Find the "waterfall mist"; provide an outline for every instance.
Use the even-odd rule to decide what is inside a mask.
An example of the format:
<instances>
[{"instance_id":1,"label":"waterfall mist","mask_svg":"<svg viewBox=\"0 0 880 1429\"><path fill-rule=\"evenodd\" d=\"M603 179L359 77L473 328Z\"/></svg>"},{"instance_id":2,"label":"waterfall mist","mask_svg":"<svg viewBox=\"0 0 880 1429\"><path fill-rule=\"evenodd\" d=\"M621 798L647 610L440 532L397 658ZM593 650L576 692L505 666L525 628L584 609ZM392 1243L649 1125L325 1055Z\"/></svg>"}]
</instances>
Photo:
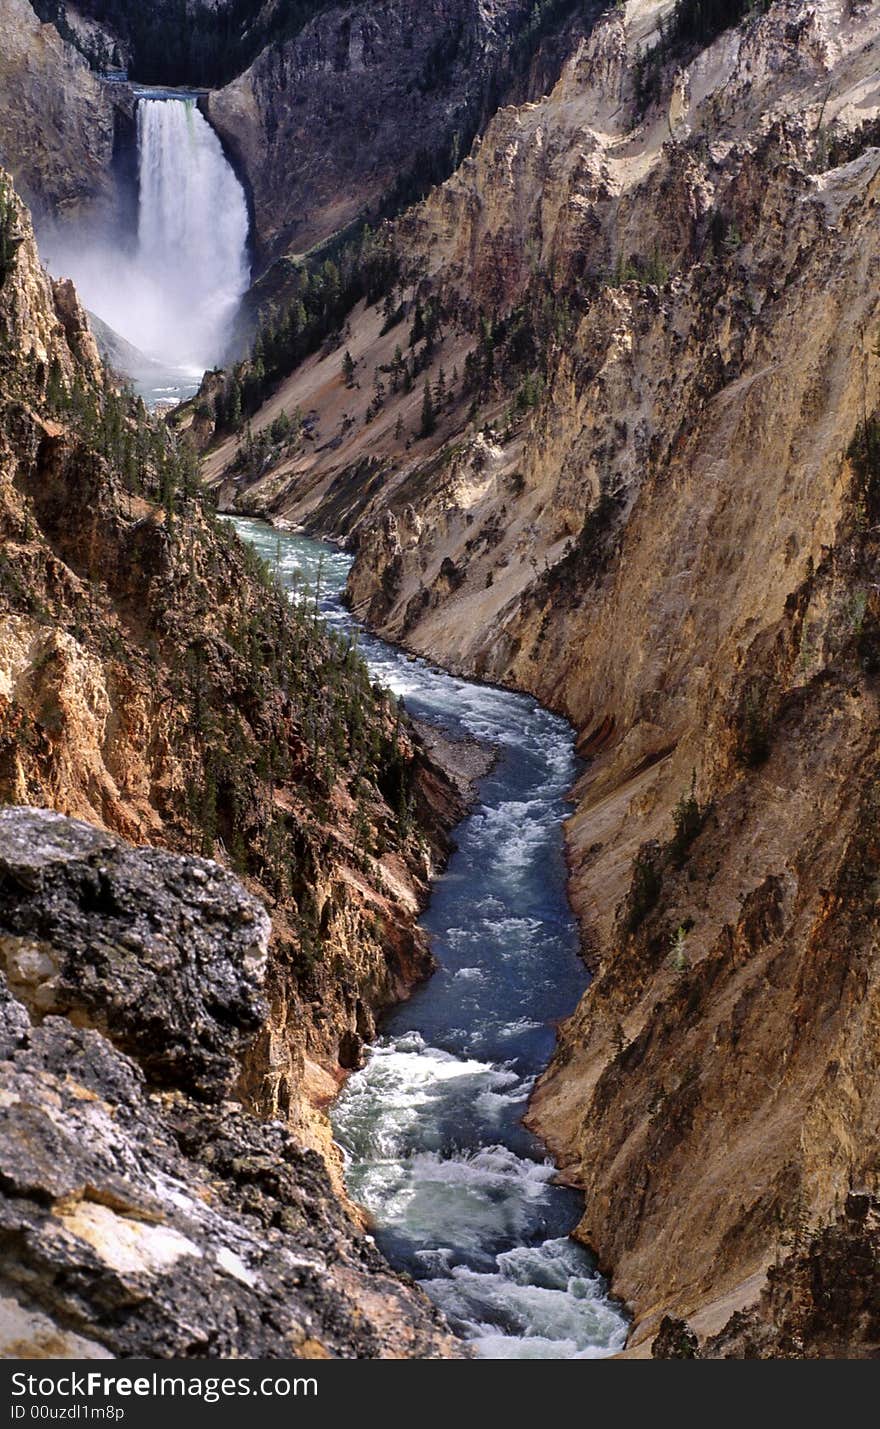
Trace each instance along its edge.
<instances>
[{"instance_id":1,"label":"waterfall mist","mask_svg":"<svg viewBox=\"0 0 880 1429\"><path fill-rule=\"evenodd\" d=\"M83 237L56 231L43 245L51 271L73 278L87 307L137 349L169 372L197 377L224 358L237 308L249 282L248 242L249 220L245 195L218 138L191 98L140 98L137 110L139 193L138 227L135 244L118 234Z\"/></svg>"}]
</instances>

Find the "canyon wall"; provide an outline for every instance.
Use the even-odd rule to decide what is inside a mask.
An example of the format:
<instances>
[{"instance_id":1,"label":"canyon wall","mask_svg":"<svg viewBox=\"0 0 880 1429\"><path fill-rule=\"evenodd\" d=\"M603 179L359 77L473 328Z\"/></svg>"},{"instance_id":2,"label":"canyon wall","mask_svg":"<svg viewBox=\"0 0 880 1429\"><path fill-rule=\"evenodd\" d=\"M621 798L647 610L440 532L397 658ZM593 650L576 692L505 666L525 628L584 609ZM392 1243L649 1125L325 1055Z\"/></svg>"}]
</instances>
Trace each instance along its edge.
<instances>
[{"instance_id":1,"label":"canyon wall","mask_svg":"<svg viewBox=\"0 0 880 1429\"><path fill-rule=\"evenodd\" d=\"M0 62L0 157L34 213L40 231L74 228L83 243L108 232L131 234L136 186L134 99L129 85L104 82L100 75L112 63L129 64L133 81L207 88L202 104L248 191L253 222L254 271L263 281L253 295L256 309L289 287L291 260L355 222L395 212L453 169L504 96L536 92L557 72L573 36L591 24L598 6L559 0L537 6L533 0L437 0L429 6L402 0L336 6L320 0L291 7L245 0L188 0L187 4L134 5L127 0L92 0L77 6L57 0L2 0L0 18L6 40Z\"/></svg>"},{"instance_id":2,"label":"canyon wall","mask_svg":"<svg viewBox=\"0 0 880 1429\"><path fill-rule=\"evenodd\" d=\"M249 479L234 476L235 437L216 442L205 469L231 503L346 536L358 554L349 589L355 610L386 635L465 671L531 691L575 722L586 764L568 831L573 896L595 977L534 1097L532 1119L587 1202L579 1235L593 1246L636 1315L632 1354L643 1352L665 1315L688 1318L702 1344L759 1297L768 1270L793 1242L826 1232L850 1194L877 1190L877 741L880 334L878 6L849 0L779 1L705 43L661 49L657 72L643 59L669 6L636 0L604 16L545 100L500 111L458 173L393 229L401 276L384 309L358 306L338 347L325 347L283 382L254 420L256 434L282 410L308 412L313 439ZM875 1332L864 1321L850 1348L860 1353ZM876 1236L866 1256L876 1283Z\"/></svg>"}]
</instances>

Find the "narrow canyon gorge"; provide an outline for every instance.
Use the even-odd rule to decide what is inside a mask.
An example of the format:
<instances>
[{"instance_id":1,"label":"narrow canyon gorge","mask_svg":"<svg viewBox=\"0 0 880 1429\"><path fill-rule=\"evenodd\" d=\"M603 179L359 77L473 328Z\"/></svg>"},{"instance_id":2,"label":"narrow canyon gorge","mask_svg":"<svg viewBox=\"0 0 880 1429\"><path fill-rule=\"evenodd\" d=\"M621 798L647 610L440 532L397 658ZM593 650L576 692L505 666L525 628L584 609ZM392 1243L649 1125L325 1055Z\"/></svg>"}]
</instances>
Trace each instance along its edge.
<instances>
[{"instance_id":1,"label":"narrow canyon gorge","mask_svg":"<svg viewBox=\"0 0 880 1429\"><path fill-rule=\"evenodd\" d=\"M361 4L159 0L148 26L131 0L0 0L0 1353L4 1358L725 1359L875 1358L880 1350L880 879L878 699L880 668L880 5L874 0L361 0Z\"/></svg>"}]
</instances>

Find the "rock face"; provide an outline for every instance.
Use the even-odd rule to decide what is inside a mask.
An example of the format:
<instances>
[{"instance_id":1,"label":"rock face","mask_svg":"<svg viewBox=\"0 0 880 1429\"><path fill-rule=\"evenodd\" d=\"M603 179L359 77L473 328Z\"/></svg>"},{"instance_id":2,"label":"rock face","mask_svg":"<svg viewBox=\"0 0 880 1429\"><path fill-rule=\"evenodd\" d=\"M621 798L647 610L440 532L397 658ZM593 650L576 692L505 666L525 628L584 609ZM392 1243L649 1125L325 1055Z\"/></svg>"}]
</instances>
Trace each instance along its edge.
<instances>
[{"instance_id":1,"label":"rock face","mask_svg":"<svg viewBox=\"0 0 880 1429\"><path fill-rule=\"evenodd\" d=\"M295 39L270 45L241 76L209 97L207 113L247 176L254 201L258 255L264 262L292 249L300 254L379 202L398 181L413 182L455 143L467 143L491 98L487 83L495 72L503 73L504 52L522 28L532 7L521 0L381 0L379 4L335 6L316 16Z\"/></svg>"},{"instance_id":2,"label":"rock face","mask_svg":"<svg viewBox=\"0 0 880 1429\"><path fill-rule=\"evenodd\" d=\"M0 0L0 31L4 36L0 55L0 164L12 173L22 196L40 219L106 220L112 216L118 201L114 172L114 152L118 125L124 123L107 90L74 47L62 39L53 25L41 23L28 0Z\"/></svg>"},{"instance_id":3,"label":"rock face","mask_svg":"<svg viewBox=\"0 0 880 1429\"><path fill-rule=\"evenodd\" d=\"M237 1074L242 1039L251 1040L267 1015L260 991L265 979L271 923L265 911L223 868L199 859L188 860L157 850L134 851L107 833L45 810L0 810L0 923L5 970L12 992L38 1016L64 1015L81 1025L95 1025L139 1062L150 1081L211 1102L223 1099Z\"/></svg>"},{"instance_id":4,"label":"rock face","mask_svg":"<svg viewBox=\"0 0 880 1429\"><path fill-rule=\"evenodd\" d=\"M41 236L73 227L83 241L115 242L136 230L136 103L129 85L103 82L101 74L114 50L138 81L214 88L201 103L248 189L252 207L255 271L272 270L254 296L254 309L286 292L290 271L274 262L305 251L362 216L375 217L449 172L501 101L538 91L546 77L558 73L568 33L590 23L598 5L555 0L548 10L525 0L379 0L368 5L316 3L291 9L277 0L161 0L146 11L133 0L84 0L79 6L50 0L1 0L0 15L5 41L0 61L0 158L34 213Z\"/></svg>"},{"instance_id":5,"label":"rock face","mask_svg":"<svg viewBox=\"0 0 880 1429\"><path fill-rule=\"evenodd\" d=\"M259 1019L244 997L236 1015L254 1036L236 1071L240 1095L255 1112L285 1119L304 1141L330 1151L325 1109L384 1007L402 998L434 965L417 917L448 847L447 830L461 817L464 802L426 753L393 701L374 691L365 667L302 608L293 607L235 539L179 481L183 450L171 456L164 431L109 395L88 325L69 285L53 285L41 269L26 211L13 199L11 224L20 243L0 299L0 802L46 806L135 842L212 855L235 867L273 914L273 936L261 994L269 1011ZM94 963L90 972L45 968L39 996L119 1039L119 1046L194 1095L214 1098L228 1081L231 1051L211 1012L220 966L206 943L212 974L179 966L164 945L161 911L150 926L130 925L131 957L125 969L115 956L113 1025L99 1021L109 964ZM103 897L98 873L79 890L58 895L57 926L80 938L88 929L91 905ZM138 973L144 958L163 972L179 1010L162 1010L160 986L151 1000L163 1033L135 1028L147 993ZM209 933L212 883L200 892L191 884L195 940ZM48 913L29 924L21 913L18 937L39 943ZM198 1057L184 1034L191 1024L203 1032ZM163 485L156 486L156 451L165 451ZM411 815L405 829L397 815L402 803Z\"/></svg>"},{"instance_id":6,"label":"rock face","mask_svg":"<svg viewBox=\"0 0 880 1429\"><path fill-rule=\"evenodd\" d=\"M799 1359L804 1358L875 1359L880 1347L880 1207L876 1197L864 1192L849 1195L843 1214L767 1270L767 1284L754 1308L735 1313L722 1331L701 1345L687 1323L666 1317L651 1349L654 1358L747 1359Z\"/></svg>"},{"instance_id":7,"label":"rock face","mask_svg":"<svg viewBox=\"0 0 880 1429\"><path fill-rule=\"evenodd\" d=\"M779 1L697 52L686 45L666 60L656 98L645 94L638 54L654 41L663 5L637 0L605 16L544 101L500 111L458 174L398 224L404 322L386 332L381 311L357 309L346 337L356 382L346 387L337 352L312 357L269 402L265 420L286 403L312 413L323 440L237 498L349 536L358 553L350 587L355 608L385 634L461 669L530 690L576 722L587 765L568 832L573 897L596 976L535 1096L531 1116L588 1202L581 1230L635 1311L634 1345L650 1342L665 1314L688 1319L701 1344L756 1298L793 1227L821 1234L851 1190L877 1182L877 879L878 465L880 293L877 6ZM435 302L443 320L433 342L406 343L416 309ZM395 345L406 349L411 381L392 381ZM437 427L419 435L427 378ZM222 474L230 446L208 456L208 473Z\"/></svg>"},{"instance_id":8,"label":"rock face","mask_svg":"<svg viewBox=\"0 0 880 1429\"><path fill-rule=\"evenodd\" d=\"M210 861L130 848L93 827L46 811L10 808L0 811L0 952L12 989L0 971L0 1163L0 1354L6 1357L435 1357L457 1352L424 1298L398 1281L339 1205L320 1156L297 1145L282 1124L260 1122L229 1099L245 1038L261 1023L270 921L263 909L229 874Z\"/></svg>"}]
</instances>

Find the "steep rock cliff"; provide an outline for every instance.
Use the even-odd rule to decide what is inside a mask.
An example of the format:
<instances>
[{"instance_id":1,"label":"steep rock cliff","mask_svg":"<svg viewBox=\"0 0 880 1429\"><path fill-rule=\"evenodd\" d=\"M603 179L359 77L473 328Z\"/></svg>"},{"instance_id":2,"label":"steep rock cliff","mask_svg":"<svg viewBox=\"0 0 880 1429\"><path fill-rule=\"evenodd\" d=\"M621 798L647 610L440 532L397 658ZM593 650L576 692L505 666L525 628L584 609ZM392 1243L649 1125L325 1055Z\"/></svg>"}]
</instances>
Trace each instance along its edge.
<instances>
[{"instance_id":1,"label":"steep rock cliff","mask_svg":"<svg viewBox=\"0 0 880 1429\"><path fill-rule=\"evenodd\" d=\"M546 100L499 113L459 173L396 226L403 281L384 311L403 305L398 327L373 308L356 310L344 339L355 369L347 381L340 348L315 355L271 397L255 428L283 407L309 412L320 439L256 481L224 487L228 498L349 536L358 554L350 587L355 608L386 634L471 672L531 690L576 722L587 763L569 830L573 898L596 975L533 1102L533 1119L588 1202L581 1228L636 1311L635 1345L647 1342L670 1310L708 1337L758 1295L767 1270L794 1229L822 1232L851 1189L876 1187L876 995L877 506L880 302L877 5L777 1L702 47L686 44L662 61L658 91L646 90L643 54L668 6L639 0L610 12L578 50ZM235 443L225 442L206 461L212 477L227 472ZM426 341L413 318L433 305L439 321Z\"/></svg>"},{"instance_id":2,"label":"steep rock cliff","mask_svg":"<svg viewBox=\"0 0 880 1429\"><path fill-rule=\"evenodd\" d=\"M513 77L511 55L536 7L527 0L383 0L369 5L337 5L316 16L297 36L270 44L241 76L209 97L206 112L245 172L253 195L259 260L278 258L289 249L300 254L365 212L376 211L391 190L418 187L432 170L455 162L449 155L465 151L476 128L489 115ZM517 58L517 69L528 71L531 49Z\"/></svg>"}]
</instances>

